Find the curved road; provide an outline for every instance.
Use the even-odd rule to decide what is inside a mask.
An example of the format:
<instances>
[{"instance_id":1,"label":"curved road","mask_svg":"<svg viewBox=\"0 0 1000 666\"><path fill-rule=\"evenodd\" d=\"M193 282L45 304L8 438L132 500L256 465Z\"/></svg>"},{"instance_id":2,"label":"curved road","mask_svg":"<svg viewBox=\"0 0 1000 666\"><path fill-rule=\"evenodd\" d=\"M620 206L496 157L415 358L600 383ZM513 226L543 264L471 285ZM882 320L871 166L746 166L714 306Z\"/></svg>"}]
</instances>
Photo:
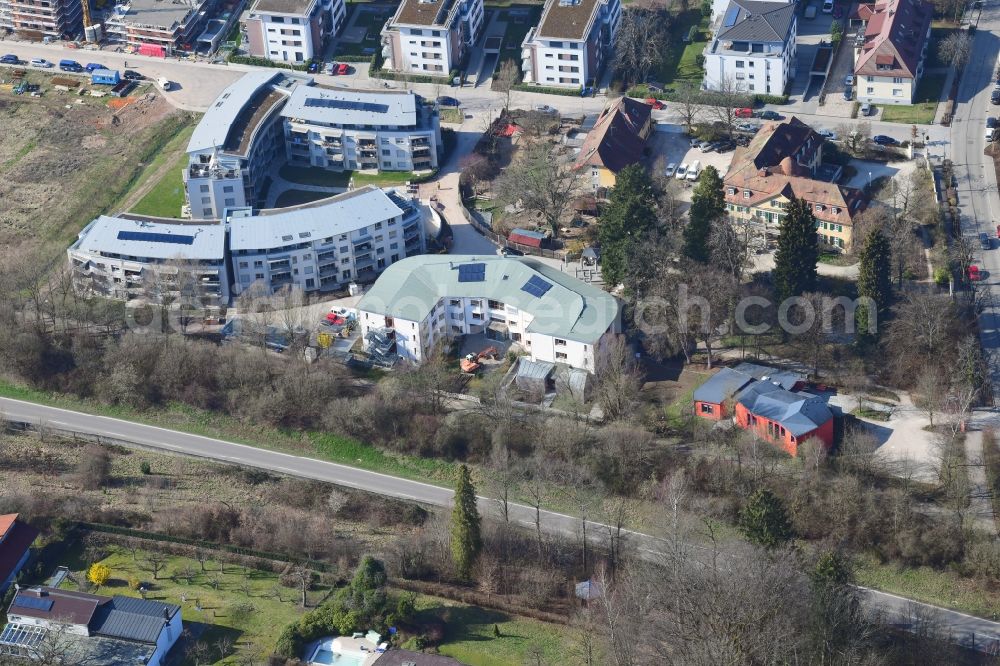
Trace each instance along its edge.
<instances>
[{"instance_id":1,"label":"curved road","mask_svg":"<svg viewBox=\"0 0 1000 666\"><path fill-rule=\"evenodd\" d=\"M7 420L116 440L120 443L207 458L218 461L255 467L286 474L323 481L372 493L446 507L450 505L453 493L450 489L339 464L257 448L250 446L110 417L99 416L12 399L0 398L0 414ZM993 651L1000 645L1000 623L917 602L892 594L861 588L862 598L870 609L905 629L914 627L914 617L930 618L957 643L983 651ZM579 537L581 522L579 518L550 511L541 511L541 526L546 533L574 537ZM664 542L657 537L627 530L626 537L644 558L656 559ZM510 504L511 521L530 529L534 528L535 510L526 505ZM603 540L609 526L587 521L588 536L599 542ZM492 515L498 514L498 504L494 499L479 497L480 511Z\"/></svg>"}]
</instances>

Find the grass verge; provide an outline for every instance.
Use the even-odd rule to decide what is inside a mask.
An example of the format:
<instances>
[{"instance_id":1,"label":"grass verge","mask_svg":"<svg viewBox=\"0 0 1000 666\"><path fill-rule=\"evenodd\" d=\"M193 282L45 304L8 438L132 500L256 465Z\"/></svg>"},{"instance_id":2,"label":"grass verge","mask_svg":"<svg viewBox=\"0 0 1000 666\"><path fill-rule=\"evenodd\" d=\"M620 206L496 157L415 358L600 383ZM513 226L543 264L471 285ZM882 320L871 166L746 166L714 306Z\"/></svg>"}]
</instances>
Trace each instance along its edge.
<instances>
[{"instance_id":1,"label":"grass verge","mask_svg":"<svg viewBox=\"0 0 1000 666\"><path fill-rule=\"evenodd\" d=\"M160 217L180 218L184 200L184 187L182 171L187 161L187 155L182 153L174 158L170 166L157 183L136 203L131 212L138 214Z\"/></svg>"},{"instance_id":2,"label":"grass verge","mask_svg":"<svg viewBox=\"0 0 1000 666\"><path fill-rule=\"evenodd\" d=\"M939 98L945 82L946 75L942 73L925 75L918 85L913 105L883 105L881 121L912 124L933 124Z\"/></svg>"},{"instance_id":3,"label":"grass verge","mask_svg":"<svg viewBox=\"0 0 1000 666\"><path fill-rule=\"evenodd\" d=\"M277 198L275 204L275 208L280 208L294 206L309 203L332 196L331 193L292 189L282 192Z\"/></svg>"}]
</instances>

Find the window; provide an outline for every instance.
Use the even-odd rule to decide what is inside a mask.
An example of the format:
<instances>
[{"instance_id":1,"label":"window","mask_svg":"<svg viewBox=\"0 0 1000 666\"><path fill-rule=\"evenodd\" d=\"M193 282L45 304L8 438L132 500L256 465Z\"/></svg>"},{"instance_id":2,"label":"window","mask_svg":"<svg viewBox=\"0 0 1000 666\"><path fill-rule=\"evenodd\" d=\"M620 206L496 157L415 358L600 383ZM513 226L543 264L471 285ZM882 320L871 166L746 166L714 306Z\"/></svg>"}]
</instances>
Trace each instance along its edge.
<instances>
[{"instance_id":1,"label":"window","mask_svg":"<svg viewBox=\"0 0 1000 666\"><path fill-rule=\"evenodd\" d=\"M199 189L200 189L200 192L205 193L209 192L209 186L207 185L201 185Z\"/></svg>"},{"instance_id":2,"label":"window","mask_svg":"<svg viewBox=\"0 0 1000 666\"><path fill-rule=\"evenodd\" d=\"M741 69L745 67L745 62L741 60L736 60L735 63L736 68Z\"/></svg>"},{"instance_id":3,"label":"window","mask_svg":"<svg viewBox=\"0 0 1000 666\"><path fill-rule=\"evenodd\" d=\"M555 355L556 360L566 360L568 357L566 353L560 352L556 352Z\"/></svg>"},{"instance_id":4,"label":"window","mask_svg":"<svg viewBox=\"0 0 1000 666\"><path fill-rule=\"evenodd\" d=\"M223 192L226 193L233 193L234 191L234 187L232 186L224 186L223 188Z\"/></svg>"},{"instance_id":5,"label":"window","mask_svg":"<svg viewBox=\"0 0 1000 666\"><path fill-rule=\"evenodd\" d=\"M235 199L233 198L226 198L224 201L224 205L229 206L235 206Z\"/></svg>"},{"instance_id":6,"label":"window","mask_svg":"<svg viewBox=\"0 0 1000 666\"><path fill-rule=\"evenodd\" d=\"M503 309L504 307L503 303L493 300L488 300L488 307L491 309Z\"/></svg>"},{"instance_id":7,"label":"window","mask_svg":"<svg viewBox=\"0 0 1000 666\"><path fill-rule=\"evenodd\" d=\"M752 194L753 193L749 190L744 190L743 195L744 199L750 199Z\"/></svg>"},{"instance_id":8,"label":"window","mask_svg":"<svg viewBox=\"0 0 1000 666\"><path fill-rule=\"evenodd\" d=\"M904 82L902 77L894 77L893 79L893 83L896 84L901 84Z\"/></svg>"},{"instance_id":9,"label":"window","mask_svg":"<svg viewBox=\"0 0 1000 666\"><path fill-rule=\"evenodd\" d=\"M473 320L480 321L482 320L482 315L479 313L472 313L471 317Z\"/></svg>"},{"instance_id":10,"label":"window","mask_svg":"<svg viewBox=\"0 0 1000 666\"><path fill-rule=\"evenodd\" d=\"M714 406L710 404L704 403L700 403L700 412L704 414L714 414Z\"/></svg>"},{"instance_id":11,"label":"window","mask_svg":"<svg viewBox=\"0 0 1000 666\"><path fill-rule=\"evenodd\" d=\"M554 342L555 346L566 346L566 340L558 339L554 339Z\"/></svg>"},{"instance_id":12,"label":"window","mask_svg":"<svg viewBox=\"0 0 1000 666\"><path fill-rule=\"evenodd\" d=\"M902 89L893 89L892 94L895 97L902 96Z\"/></svg>"},{"instance_id":13,"label":"window","mask_svg":"<svg viewBox=\"0 0 1000 666\"><path fill-rule=\"evenodd\" d=\"M255 279L259 280L263 280L264 278L264 274L262 273L256 273L255 275Z\"/></svg>"},{"instance_id":14,"label":"window","mask_svg":"<svg viewBox=\"0 0 1000 666\"><path fill-rule=\"evenodd\" d=\"M451 299L449 303L452 306L458 307L461 306L461 300L459 299Z\"/></svg>"},{"instance_id":15,"label":"window","mask_svg":"<svg viewBox=\"0 0 1000 666\"><path fill-rule=\"evenodd\" d=\"M249 263L246 261L240 261L239 264L239 268L245 269L249 267Z\"/></svg>"},{"instance_id":16,"label":"window","mask_svg":"<svg viewBox=\"0 0 1000 666\"><path fill-rule=\"evenodd\" d=\"M815 207L815 211L817 212L821 212L824 210L824 206L821 204L816 204Z\"/></svg>"},{"instance_id":17,"label":"window","mask_svg":"<svg viewBox=\"0 0 1000 666\"><path fill-rule=\"evenodd\" d=\"M869 94L873 94L874 92L874 88L872 87L868 87L867 89L867 93Z\"/></svg>"}]
</instances>

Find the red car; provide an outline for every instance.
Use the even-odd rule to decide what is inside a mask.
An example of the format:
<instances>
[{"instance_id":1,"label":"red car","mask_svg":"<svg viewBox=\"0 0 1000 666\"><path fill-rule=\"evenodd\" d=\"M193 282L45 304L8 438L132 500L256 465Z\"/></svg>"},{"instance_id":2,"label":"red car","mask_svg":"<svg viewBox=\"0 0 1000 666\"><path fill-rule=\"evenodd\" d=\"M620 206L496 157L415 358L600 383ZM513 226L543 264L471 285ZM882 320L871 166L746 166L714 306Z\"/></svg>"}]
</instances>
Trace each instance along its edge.
<instances>
[{"instance_id":1,"label":"red car","mask_svg":"<svg viewBox=\"0 0 1000 666\"><path fill-rule=\"evenodd\" d=\"M970 265L968 268L968 277L970 281L980 281L983 279L979 267L975 265Z\"/></svg>"},{"instance_id":2,"label":"red car","mask_svg":"<svg viewBox=\"0 0 1000 666\"><path fill-rule=\"evenodd\" d=\"M665 108L665 105L661 101L654 98L647 98L645 101L646 104L650 106L655 110L661 110Z\"/></svg>"},{"instance_id":3,"label":"red car","mask_svg":"<svg viewBox=\"0 0 1000 666\"><path fill-rule=\"evenodd\" d=\"M345 63L340 63L336 69L336 73L340 75L345 75L349 73L349 66Z\"/></svg>"},{"instance_id":4,"label":"red car","mask_svg":"<svg viewBox=\"0 0 1000 666\"><path fill-rule=\"evenodd\" d=\"M1000 238L1000 225L997 225L996 230L997 228L997 237Z\"/></svg>"},{"instance_id":5,"label":"red car","mask_svg":"<svg viewBox=\"0 0 1000 666\"><path fill-rule=\"evenodd\" d=\"M734 114L736 118L749 118L753 117L753 112L751 108L738 108L740 109L735 109Z\"/></svg>"}]
</instances>

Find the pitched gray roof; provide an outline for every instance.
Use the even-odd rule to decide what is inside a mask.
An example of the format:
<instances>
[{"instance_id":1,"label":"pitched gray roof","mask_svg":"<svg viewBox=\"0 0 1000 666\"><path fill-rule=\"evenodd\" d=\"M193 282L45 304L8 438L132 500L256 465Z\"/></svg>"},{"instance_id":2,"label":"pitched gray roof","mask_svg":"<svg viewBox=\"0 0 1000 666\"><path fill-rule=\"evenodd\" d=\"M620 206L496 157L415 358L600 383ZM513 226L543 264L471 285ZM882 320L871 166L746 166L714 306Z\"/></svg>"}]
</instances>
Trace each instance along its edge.
<instances>
[{"instance_id":1,"label":"pitched gray roof","mask_svg":"<svg viewBox=\"0 0 1000 666\"><path fill-rule=\"evenodd\" d=\"M821 398L807 393L795 393L785 390L779 385L768 382L757 382L744 389L736 399L753 414L779 423L794 436L799 437L814 430L833 418L832 412Z\"/></svg>"},{"instance_id":2,"label":"pitched gray roof","mask_svg":"<svg viewBox=\"0 0 1000 666\"><path fill-rule=\"evenodd\" d=\"M792 2L774 2L755 0L731 0L724 17L724 21L717 35L718 39L755 42L784 42L788 36L793 21L796 4ZM735 13L735 21L727 26L731 12Z\"/></svg>"},{"instance_id":3,"label":"pitched gray roof","mask_svg":"<svg viewBox=\"0 0 1000 666\"><path fill-rule=\"evenodd\" d=\"M532 258L510 258L493 255L479 257L466 255L421 255L404 259L389 266L357 305L358 310L395 317L410 321L422 321L442 298L480 298L500 301L532 314L533 320L526 331L593 344L616 322L620 306L614 296ZM459 265L482 264L484 268L483 279L478 281L459 281ZM534 277L551 284L540 297L522 289Z\"/></svg>"},{"instance_id":4,"label":"pitched gray roof","mask_svg":"<svg viewBox=\"0 0 1000 666\"><path fill-rule=\"evenodd\" d=\"M723 368L695 390L693 396L694 401L721 404L755 379L750 375L735 369Z\"/></svg>"},{"instance_id":5,"label":"pitched gray roof","mask_svg":"<svg viewBox=\"0 0 1000 666\"><path fill-rule=\"evenodd\" d=\"M790 371L778 370L774 368L746 362L734 366L734 370L745 374L758 380L766 380L773 383L776 382L783 388L790 391L794 389L795 385L806 380L803 375Z\"/></svg>"},{"instance_id":6,"label":"pitched gray roof","mask_svg":"<svg viewBox=\"0 0 1000 666\"><path fill-rule=\"evenodd\" d=\"M178 606L155 601L121 596L114 596L110 603L103 605L91 624L91 631L96 635L146 643L156 643L161 631L174 615L181 610Z\"/></svg>"}]
</instances>

